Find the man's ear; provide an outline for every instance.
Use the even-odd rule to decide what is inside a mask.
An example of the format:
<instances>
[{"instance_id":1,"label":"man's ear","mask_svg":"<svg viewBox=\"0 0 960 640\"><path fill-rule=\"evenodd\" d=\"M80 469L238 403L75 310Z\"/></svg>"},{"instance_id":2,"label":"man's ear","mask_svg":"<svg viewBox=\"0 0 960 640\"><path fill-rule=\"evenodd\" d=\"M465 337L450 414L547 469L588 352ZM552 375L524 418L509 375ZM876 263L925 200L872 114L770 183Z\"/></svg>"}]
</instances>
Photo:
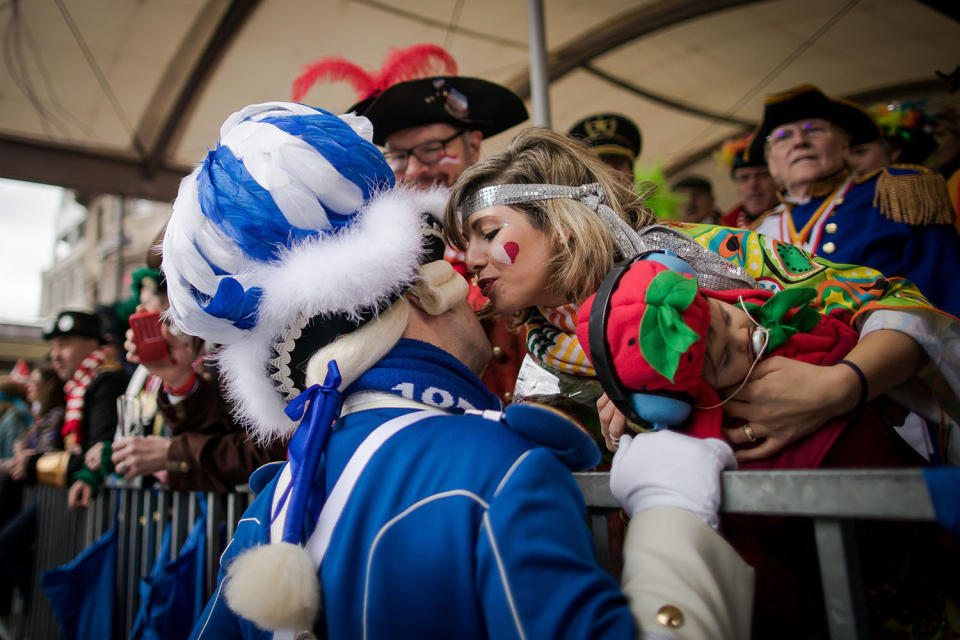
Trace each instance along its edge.
<instances>
[{"instance_id":1,"label":"man's ear","mask_svg":"<svg viewBox=\"0 0 960 640\"><path fill-rule=\"evenodd\" d=\"M424 304L416 294L409 291L404 294L404 298L414 307L420 311L425 312Z\"/></svg>"},{"instance_id":2,"label":"man's ear","mask_svg":"<svg viewBox=\"0 0 960 640\"><path fill-rule=\"evenodd\" d=\"M472 165L478 161L480 156L480 151L482 143L482 132L478 130L474 130L466 132L466 144L468 165Z\"/></svg>"}]
</instances>

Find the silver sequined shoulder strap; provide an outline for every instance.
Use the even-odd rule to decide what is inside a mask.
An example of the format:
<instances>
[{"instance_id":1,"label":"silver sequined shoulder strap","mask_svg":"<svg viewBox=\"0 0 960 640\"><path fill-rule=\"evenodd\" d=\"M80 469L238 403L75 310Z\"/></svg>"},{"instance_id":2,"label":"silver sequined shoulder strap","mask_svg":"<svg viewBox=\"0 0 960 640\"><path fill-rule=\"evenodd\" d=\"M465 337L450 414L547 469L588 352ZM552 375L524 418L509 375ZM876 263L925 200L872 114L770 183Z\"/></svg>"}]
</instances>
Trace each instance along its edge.
<instances>
[{"instance_id":1,"label":"silver sequined shoulder strap","mask_svg":"<svg viewBox=\"0 0 960 640\"><path fill-rule=\"evenodd\" d=\"M694 268L698 275L698 285L703 288L717 290L745 288L753 289L758 287L755 279L742 267L721 257L717 254L703 247L691 238L676 230L660 225L653 225L642 228L639 232L640 242L649 250L662 249L672 251Z\"/></svg>"}]
</instances>

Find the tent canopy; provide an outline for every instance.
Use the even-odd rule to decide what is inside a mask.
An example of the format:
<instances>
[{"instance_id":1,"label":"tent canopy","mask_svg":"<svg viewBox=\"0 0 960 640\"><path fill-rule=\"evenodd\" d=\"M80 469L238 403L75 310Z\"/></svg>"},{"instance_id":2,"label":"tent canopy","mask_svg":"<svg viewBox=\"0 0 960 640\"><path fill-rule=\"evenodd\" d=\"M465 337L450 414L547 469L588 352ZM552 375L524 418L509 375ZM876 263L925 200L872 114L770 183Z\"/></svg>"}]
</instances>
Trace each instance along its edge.
<instances>
[{"instance_id":1,"label":"tent canopy","mask_svg":"<svg viewBox=\"0 0 960 640\"><path fill-rule=\"evenodd\" d=\"M4 47L0 83L0 177L41 182L77 189L81 194L112 193L162 200L173 199L179 181L217 139L219 126L230 113L250 103L289 99L291 83L303 65L324 56L341 55L368 69L377 69L388 50L425 41L443 45L457 58L460 73L502 83L530 98L527 7L516 0L41 0L0 2ZM554 0L544 4L553 127L564 131L577 119L598 111L622 112L636 121L645 135L641 162L662 163L668 173L681 170L704 158L725 138L751 129L761 114L763 95L811 81L828 93L864 102L924 100L931 111L960 99L935 72L951 73L960 61L960 9L950 2L907 0L597 0L588 3ZM346 83L315 85L303 101L338 113L357 98ZM516 130L494 137L487 150L504 145Z\"/></svg>"}]
</instances>

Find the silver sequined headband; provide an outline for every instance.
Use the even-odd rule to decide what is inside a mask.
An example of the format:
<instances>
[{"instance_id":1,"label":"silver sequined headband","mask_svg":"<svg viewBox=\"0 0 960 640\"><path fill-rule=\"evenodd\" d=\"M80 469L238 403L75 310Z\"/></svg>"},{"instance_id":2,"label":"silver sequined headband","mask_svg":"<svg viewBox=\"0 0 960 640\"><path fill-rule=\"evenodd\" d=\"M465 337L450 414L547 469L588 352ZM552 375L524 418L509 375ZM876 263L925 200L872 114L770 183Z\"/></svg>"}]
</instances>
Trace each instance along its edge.
<instances>
[{"instance_id":1,"label":"silver sequined headband","mask_svg":"<svg viewBox=\"0 0 960 640\"><path fill-rule=\"evenodd\" d=\"M505 184L483 187L463 200L460 209L461 224L465 224L470 215L480 210L496 206L508 206L519 203L564 198L574 199L596 212L611 230L618 250L622 257L631 257L643 250L644 246L635 230L631 227L606 204L602 188L598 183L590 183L575 187L571 186L550 184Z\"/></svg>"}]
</instances>

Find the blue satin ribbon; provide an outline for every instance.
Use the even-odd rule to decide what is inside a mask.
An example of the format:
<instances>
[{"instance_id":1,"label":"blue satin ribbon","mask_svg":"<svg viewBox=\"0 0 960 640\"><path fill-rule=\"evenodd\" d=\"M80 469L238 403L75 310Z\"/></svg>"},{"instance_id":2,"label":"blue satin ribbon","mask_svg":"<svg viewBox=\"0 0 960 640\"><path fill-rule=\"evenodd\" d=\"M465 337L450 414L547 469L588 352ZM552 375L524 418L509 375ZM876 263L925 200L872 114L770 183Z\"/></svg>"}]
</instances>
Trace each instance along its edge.
<instances>
[{"instance_id":1,"label":"blue satin ribbon","mask_svg":"<svg viewBox=\"0 0 960 640\"><path fill-rule=\"evenodd\" d=\"M300 424L288 446L292 488L283 531L283 541L300 545L303 540L304 518L307 500L311 492L311 485L317 464L331 432L333 423L339 414L343 398L338 389L342 380L336 361L330 361L327 374L322 385L312 385L287 404L285 412L292 421L300 420Z\"/></svg>"}]
</instances>

